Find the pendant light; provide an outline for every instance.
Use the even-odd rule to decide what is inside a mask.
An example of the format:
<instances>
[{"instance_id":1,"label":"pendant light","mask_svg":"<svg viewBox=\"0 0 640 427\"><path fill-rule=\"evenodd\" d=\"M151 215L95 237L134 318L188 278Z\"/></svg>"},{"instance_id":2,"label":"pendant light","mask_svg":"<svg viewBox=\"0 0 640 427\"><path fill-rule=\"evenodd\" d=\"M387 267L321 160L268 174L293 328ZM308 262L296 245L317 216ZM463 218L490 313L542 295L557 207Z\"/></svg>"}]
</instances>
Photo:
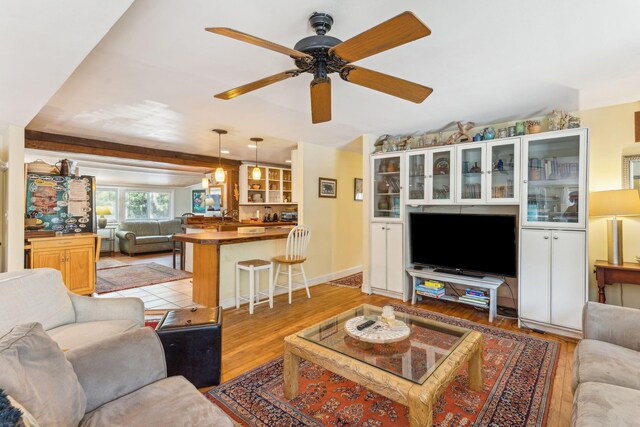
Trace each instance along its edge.
<instances>
[{"instance_id":1,"label":"pendant light","mask_svg":"<svg viewBox=\"0 0 640 427\"><path fill-rule=\"evenodd\" d=\"M206 173L205 173L202 179L202 188L207 189L208 189L209 185L210 184L209 179L206 175Z\"/></svg>"},{"instance_id":2,"label":"pendant light","mask_svg":"<svg viewBox=\"0 0 640 427\"><path fill-rule=\"evenodd\" d=\"M258 166L258 143L264 140L261 138L254 137L249 139L254 142L255 142L256 154L256 160L254 168L252 170L252 179L256 180L260 180L261 178L261 171L259 167Z\"/></svg>"},{"instance_id":3,"label":"pendant light","mask_svg":"<svg viewBox=\"0 0 640 427\"><path fill-rule=\"evenodd\" d=\"M214 130L212 131L217 133L219 137L219 153L218 157L219 161L218 167L215 169L214 176L215 181L219 183L224 183L225 181L225 172L221 165L221 135L223 134L227 134L227 130L217 129L212 129Z\"/></svg>"}]
</instances>

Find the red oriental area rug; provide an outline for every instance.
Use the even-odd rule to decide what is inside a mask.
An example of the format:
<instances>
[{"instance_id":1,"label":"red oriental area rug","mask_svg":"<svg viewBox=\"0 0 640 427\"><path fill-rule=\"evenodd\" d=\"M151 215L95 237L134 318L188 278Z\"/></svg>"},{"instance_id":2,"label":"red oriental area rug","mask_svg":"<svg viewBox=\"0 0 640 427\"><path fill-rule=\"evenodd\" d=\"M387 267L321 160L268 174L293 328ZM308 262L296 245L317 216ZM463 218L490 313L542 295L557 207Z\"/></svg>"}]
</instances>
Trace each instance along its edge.
<instances>
[{"instance_id":1,"label":"red oriental area rug","mask_svg":"<svg viewBox=\"0 0 640 427\"><path fill-rule=\"evenodd\" d=\"M363 277L363 272L358 273L341 278L327 282L328 284L341 287L358 288L362 287Z\"/></svg>"},{"instance_id":2,"label":"red oriental area rug","mask_svg":"<svg viewBox=\"0 0 640 427\"><path fill-rule=\"evenodd\" d=\"M469 390L466 368L461 372L439 400L434 409L434 421L437 426L540 426L545 425L559 348L558 343L415 308L394 305L393 309L479 331L483 334L484 354L484 390L480 393ZM408 426L408 408L379 395L359 385L309 362L302 360L300 370L300 395L289 402L283 395L282 356L209 391L206 395L243 426L307 426L358 427Z\"/></svg>"}]
</instances>

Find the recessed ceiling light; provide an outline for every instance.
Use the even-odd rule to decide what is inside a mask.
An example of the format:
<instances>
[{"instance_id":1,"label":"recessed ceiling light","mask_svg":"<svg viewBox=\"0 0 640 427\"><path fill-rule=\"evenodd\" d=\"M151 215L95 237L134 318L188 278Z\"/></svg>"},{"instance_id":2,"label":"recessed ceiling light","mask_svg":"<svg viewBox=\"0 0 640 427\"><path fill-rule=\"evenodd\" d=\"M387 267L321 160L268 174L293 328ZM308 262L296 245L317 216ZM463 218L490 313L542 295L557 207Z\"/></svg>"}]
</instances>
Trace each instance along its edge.
<instances>
[{"instance_id":1,"label":"recessed ceiling light","mask_svg":"<svg viewBox=\"0 0 640 427\"><path fill-rule=\"evenodd\" d=\"M231 153L227 150L221 150L221 153L224 154L228 154Z\"/></svg>"},{"instance_id":2,"label":"recessed ceiling light","mask_svg":"<svg viewBox=\"0 0 640 427\"><path fill-rule=\"evenodd\" d=\"M285 163L292 163L292 161L290 160L285 160Z\"/></svg>"},{"instance_id":3,"label":"recessed ceiling light","mask_svg":"<svg viewBox=\"0 0 640 427\"><path fill-rule=\"evenodd\" d=\"M256 145L254 144L250 144L249 143L248 148L256 148Z\"/></svg>"}]
</instances>

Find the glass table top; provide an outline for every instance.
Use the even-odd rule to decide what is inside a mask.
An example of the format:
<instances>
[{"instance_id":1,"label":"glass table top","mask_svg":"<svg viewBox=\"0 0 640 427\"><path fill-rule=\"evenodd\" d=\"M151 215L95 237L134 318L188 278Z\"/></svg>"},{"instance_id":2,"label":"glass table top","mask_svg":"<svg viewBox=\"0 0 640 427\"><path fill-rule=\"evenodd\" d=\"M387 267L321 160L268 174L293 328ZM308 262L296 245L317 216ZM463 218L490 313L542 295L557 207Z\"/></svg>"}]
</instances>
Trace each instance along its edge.
<instances>
[{"instance_id":1,"label":"glass table top","mask_svg":"<svg viewBox=\"0 0 640 427\"><path fill-rule=\"evenodd\" d=\"M310 341L418 384L422 384L466 337L471 330L396 311L395 318L405 323L410 329L409 337L401 341L388 344L373 344L364 342L350 336L345 329L345 323L355 317L364 316L366 320L379 321L382 311L380 307L365 304L354 308L299 332L298 336Z\"/></svg>"}]
</instances>

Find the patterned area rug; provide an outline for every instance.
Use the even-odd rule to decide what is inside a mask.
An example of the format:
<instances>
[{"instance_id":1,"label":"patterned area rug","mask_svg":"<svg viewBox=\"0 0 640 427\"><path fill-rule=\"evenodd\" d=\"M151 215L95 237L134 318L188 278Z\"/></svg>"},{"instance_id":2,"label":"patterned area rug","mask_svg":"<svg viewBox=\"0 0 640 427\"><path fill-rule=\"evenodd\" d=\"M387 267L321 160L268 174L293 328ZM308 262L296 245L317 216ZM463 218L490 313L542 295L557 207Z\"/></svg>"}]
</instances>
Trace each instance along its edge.
<instances>
[{"instance_id":1,"label":"patterned area rug","mask_svg":"<svg viewBox=\"0 0 640 427\"><path fill-rule=\"evenodd\" d=\"M97 265L97 270L126 266L127 264L114 258L106 257L102 257L98 260Z\"/></svg>"},{"instance_id":2,"label":"patterned area rug","mask_svg":"<svg viewBox=\"0 0 640 427\"><path fill-rule=\"evenodd\" d=\"M484 368L484 390L480 393L469 390L467 372L465 367L439 400L434 409L434 423L438 426L540 426L545 425L559 348L558 343L416 308L393 305L396 310L479 331L483 336ZM300 369L300 395L289 402L283 396L282 356L209 391L206 396L221 407L237 421L246 426L307 426L358 427L408 426L408 408L392 401L307 361L302 361Z\"/></svg>"},{"instance_id":3,"label":"patterned area rug","mask_svg":"<svg viewBox=\"0 0 640 427\"><path fill-rule=\"evenodd\" d=\"M328 282L327 283L331 285L343 287L355 288L359 288L362 286L363 278L363 273L361 272L353 275L348 276Z\"/></svg>"},{"instance_id":4,"label":"patterned area rug","mask_svg":"<svg viewBox=\"0 0 640 427\"><path fill-rule=\"evenodd\" d=\"M143 264L127 265L119 267L97 270L97 276L96 291L98 294L133 288L183 279L192 277L192 274L185 271L178 270L155 263L147 263Z\"/></svg>"}]
</instances>

